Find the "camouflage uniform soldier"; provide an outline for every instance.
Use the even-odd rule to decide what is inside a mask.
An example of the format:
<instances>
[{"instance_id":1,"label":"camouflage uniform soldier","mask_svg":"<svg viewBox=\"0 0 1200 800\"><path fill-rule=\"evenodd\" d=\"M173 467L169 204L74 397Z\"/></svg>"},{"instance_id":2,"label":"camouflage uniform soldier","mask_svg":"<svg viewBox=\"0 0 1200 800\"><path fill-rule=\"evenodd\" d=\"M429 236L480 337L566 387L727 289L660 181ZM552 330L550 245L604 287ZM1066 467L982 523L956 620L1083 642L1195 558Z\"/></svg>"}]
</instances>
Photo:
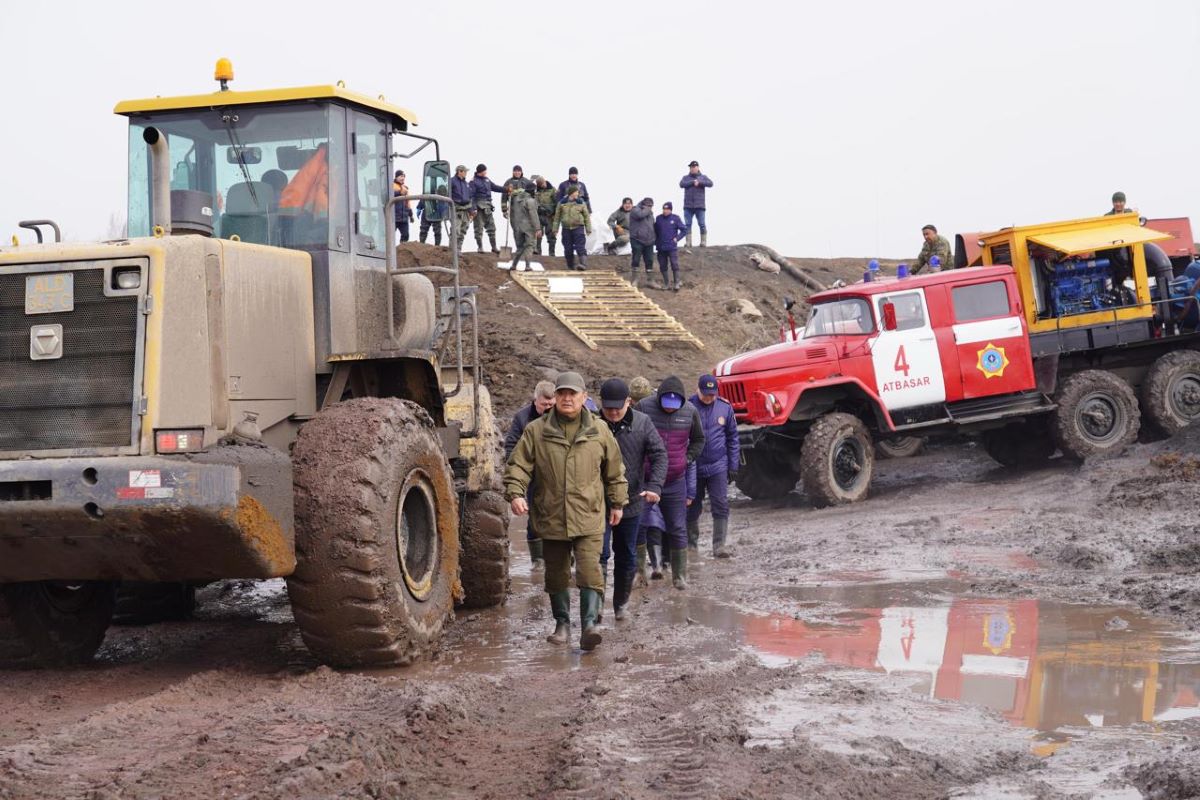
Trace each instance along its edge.
<instances>
[{"instance_id":1,"label":"camouflage uniform soldier","mask_svg":"<svg viewBox=\"0 0 1200 800\"><path fill-rule=\"evenodd\" d=\"M537 204L537 208L543 236L538 242L538 254L541 254L541 243L542 239L548 242L550 256L555 256L556 230L553 223L558 204L557 197L557 191L543 176L535 175L533 179L535 184L532 194Z\"/></svg>"},{"instance_id":2,"label":"camouflage uniform soldier","mask_svg":"<svg viewBox=\"0 0 1200 800\"><path fill-rule=\"evenodd\" d=\"M572 270L586 271L587 267L586 235L592 232L590 215L577 187L571 187L564 202L560 203L556 210L554 219L555 227L562 226L562 238L567 269ZM578 265L575 263L578 256Z\"/></svg>"},{"instance_id":3,"label":"camouflage uniform soldier","mask_svg":"<svg viewBox=\"0 0 1200 800\"><path fill-rule=\"evenodd\" d=\"M519 165L514 165L512 172L512 177L505 181L503 185L504 192L501 197L501 207L502 215L506 220L509 216L508 204L514 187L519 186L527 192L533 193L534 185L533 181L523 177L523 168Z\"/></svg>"},{"instance_id":4,"label":"camouflage uniform soldier","mask_svg":"<svg viewBox=\"0 0 1200 800\"><path fill-rule=\"evenodd\" d=\"M605 245L606 251L610 254L616 253L622 247L630 243L630 236L629 232L630 216L633 206L632 198L625 196L621 206L608 217L607 223L614 235L614 241Z\"/></svg>"},{"instance_id":5,"label":"camouflage uniform soldier","mask_svg":"<svg viewBox=\"0 0 1200 800\"><path fill-rule=\"evenodd\" d=\"M520 270L518 263L522 258L525 262L525 269L529 268L529 261L537 239L541 237L542 231L537 211L537 201L518 183L513 188L511 196L511 222L515 239L515 253L511 268Z\"/></svg>"},{"instance_id":6,"label":"camouflage uniform soldier","mask_svg":"<svg viewBox=\"0 0 1200 800\"><path fill-rule=\"evenodd\" d=\"M474 207L472 201L472 190L470 182L466 180L467 166L459 164L455 169L455 175L450 181L451 199L454 206L458 229L457 238L458 251L462 252L462 246L466 233L471 221L475 216Z\"/></svg>"},{"instance_id":7,"label":"camouflage uniform soldier","mask_svg":"<svg viewBox=\"0 0 1200 800\"><path fill-rule=\"evenodd\" d=\"M910 274L918 274L927 266L931 266L931 258L938 257L940 269L950 269L953 265L953 257L950 245L946 238L939 235L935 226L930 224L922 227L922 234L924 238L924 242Z\"/></svg>"}]
</instances>

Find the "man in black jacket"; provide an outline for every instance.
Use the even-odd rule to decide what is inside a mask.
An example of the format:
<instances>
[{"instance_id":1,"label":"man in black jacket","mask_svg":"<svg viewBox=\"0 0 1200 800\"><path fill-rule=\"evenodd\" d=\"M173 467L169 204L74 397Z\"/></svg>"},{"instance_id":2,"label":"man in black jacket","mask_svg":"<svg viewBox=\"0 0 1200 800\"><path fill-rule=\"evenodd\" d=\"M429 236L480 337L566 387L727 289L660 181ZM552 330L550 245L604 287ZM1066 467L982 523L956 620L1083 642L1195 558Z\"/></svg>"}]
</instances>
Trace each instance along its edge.
<instances>
[{"instance_id":1,"label":"man in black jacket","mask_svg":"<svg viewBox=\"0 0 1200 800\"><path fill-rule=\"evenodd\" d=\"M629 599L635 575L638 532L644 503L652 504L659 501L667 471L667 452L660 436L647 415L632 408L629 390L623 379L611 378L601 386L601 405L602 413L620 448L628 484L629 501L621 521L611 532L612 548L615 552L613 591L614 616L618 620L625 619L625 607ZM607 574L607 552L609 548L606 540L601 564Z\"/></svg>"},{"instance_id":2,"label":"man in black jacket","mask_svg":"<svg viewBox=\"0 0 1200 800\"><path fill-rule=\"evenodd\" d=\"M509 458L529 423L541 416L555 405L555 384L551 381L545 380L538 383L535 387L531 403L518 411L514 416L504 444L505 462ZM527 540L532 564L535 569L544 565L542 540L534 535L531 525L527 524Z\"/></svg>"}]
</instances>

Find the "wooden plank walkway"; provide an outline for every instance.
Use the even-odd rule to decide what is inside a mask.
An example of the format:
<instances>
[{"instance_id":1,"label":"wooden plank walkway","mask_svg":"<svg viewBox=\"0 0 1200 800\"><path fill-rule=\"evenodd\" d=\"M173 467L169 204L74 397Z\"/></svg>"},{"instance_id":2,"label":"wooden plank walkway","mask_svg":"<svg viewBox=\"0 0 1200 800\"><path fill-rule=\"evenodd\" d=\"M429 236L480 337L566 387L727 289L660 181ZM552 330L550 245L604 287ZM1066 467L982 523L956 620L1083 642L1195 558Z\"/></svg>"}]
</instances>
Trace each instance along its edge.
<instances>
[{"instance_id":1,"label":"wooden plank walkway","mask_svg":"<svg viewBox=\"0 0 1200 800\"><path fill-rule=\"evenodd\" d=\"M627 281L612 272L584 272L568 271L514 272L512 278L591 349L596 350L603 344L633 343L647 351L652 350L654 342L685 342L703 350L705 345L679 322ZM562 291L563 285L575 283L564 278L582 280L582 292Z\"/></svg>"}]
</instances>

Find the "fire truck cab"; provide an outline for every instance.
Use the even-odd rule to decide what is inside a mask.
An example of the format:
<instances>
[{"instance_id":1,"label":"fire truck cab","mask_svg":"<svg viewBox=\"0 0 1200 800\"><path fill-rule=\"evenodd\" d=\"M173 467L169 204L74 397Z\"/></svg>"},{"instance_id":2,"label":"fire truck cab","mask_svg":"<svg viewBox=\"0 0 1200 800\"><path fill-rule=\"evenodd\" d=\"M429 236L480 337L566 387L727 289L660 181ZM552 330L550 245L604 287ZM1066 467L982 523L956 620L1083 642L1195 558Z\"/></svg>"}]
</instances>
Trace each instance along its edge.
<instances>
[{"instance_id":1,"label":"fire truck cab","mask_svg":"<svg viewBox=\"0 0 1200 800\"><path fill-rule=\"evenodd\" d=\"M1136 437L1142 409L1158 429L1171 434L1200 416L1200 362L1195 331L1181 329L1173 319L1183 300L1167 295L1166 275L1150 281L1145 246L1168 236L1139 226L1134 216L1126 215L1006 229L980 238L979 266L916 276L877 277L812 295L808 323L783 331L782 343L724 360L715 373L741 424L745 460L737 485L752 498L789 493L799 479L815 505L851 502L867 496L874 459L873 440L962 429L979 432L990 455L1007 466L1039 463L1059 451L1078 459L1117 452Z\"/></svg>"}]
</instances>

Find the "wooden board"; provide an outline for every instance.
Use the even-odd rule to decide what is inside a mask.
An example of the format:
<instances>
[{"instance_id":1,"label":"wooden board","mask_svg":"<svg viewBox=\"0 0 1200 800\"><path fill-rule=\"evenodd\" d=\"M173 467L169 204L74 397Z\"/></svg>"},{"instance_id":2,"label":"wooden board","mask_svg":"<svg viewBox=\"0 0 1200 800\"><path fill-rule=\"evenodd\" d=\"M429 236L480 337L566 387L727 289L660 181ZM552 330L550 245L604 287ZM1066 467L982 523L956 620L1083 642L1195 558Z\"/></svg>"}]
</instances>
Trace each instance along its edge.
<instances>
[{"instance_id":1,"label":"wooden board","mask_svg":"<svg viewBox=\"0 0 1200 800\"><path fill-rule=\"evenodd\" d=\"M596 350L603 343L632 343L647 351L652 350L653 342L675 341L689 343L699 349L704 349L704 344L680 323L629 282L612 273L557 271L537 273L512 272L513 280L531 295L557 319L590 348ZM583 293L555 294L548 291L552 277L571 277L583 280Z\"/></svg>"}]
</instances>

